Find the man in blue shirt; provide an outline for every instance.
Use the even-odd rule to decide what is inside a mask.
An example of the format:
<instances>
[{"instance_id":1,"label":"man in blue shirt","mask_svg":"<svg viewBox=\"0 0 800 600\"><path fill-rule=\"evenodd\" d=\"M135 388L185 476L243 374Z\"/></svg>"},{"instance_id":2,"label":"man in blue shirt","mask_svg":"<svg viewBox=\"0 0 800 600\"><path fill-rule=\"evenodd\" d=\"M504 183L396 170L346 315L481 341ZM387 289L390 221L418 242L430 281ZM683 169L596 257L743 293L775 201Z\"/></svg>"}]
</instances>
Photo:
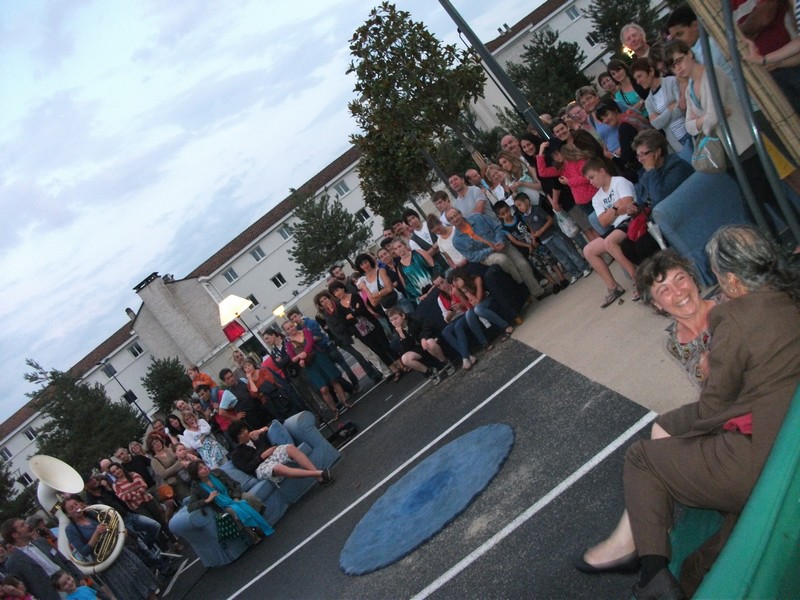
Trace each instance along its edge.
<instances>
[{"instance_id":1,"label":"man in blue shirt","mask_svg":"<svg viewBox=\"0 0 800 600\"><path fill-rule=\"evenodd\" d=\"M532 296L538 299L543 295L543 290L535 278L532 269L523 255L507 242L507 238L497 219L489 219L482 214L474 213L465 217L458 209L452 207L446 211L447 220L455 227L453 245L468 261L490 265L497 264L518 283L524 283Z\"/></svg>"}]
</instances>

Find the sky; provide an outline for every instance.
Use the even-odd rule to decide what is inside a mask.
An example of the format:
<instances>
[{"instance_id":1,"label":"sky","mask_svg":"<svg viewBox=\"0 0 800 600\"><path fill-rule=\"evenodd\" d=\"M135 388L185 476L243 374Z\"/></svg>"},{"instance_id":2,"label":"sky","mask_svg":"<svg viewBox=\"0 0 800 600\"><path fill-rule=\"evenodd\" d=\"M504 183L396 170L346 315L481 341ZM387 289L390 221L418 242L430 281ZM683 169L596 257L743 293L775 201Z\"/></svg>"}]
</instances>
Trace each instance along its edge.
<instances>
[{"instance_id":1,"label":"sky","mask_svg":"<svg viewBox=\"0 0 800 600\"><path fill-rule=\"evenodd\" d=\"M355 80L345 74L350 61L348 41L377 1L311 0L298 4L261 0L191 1L45 0L5 1L0 4L0 212L0 268L3 286L0 307L0 359L5 381L0 399L0 422L27 402L26 393L35 389L23 380L26 358L33 358L46 368L68 369L128 321L124 308L141 305L132 288L153 271L181 278L342 153L357 128L347 110ZM514 24L542 2L451 0L483 41L493 39L502 23ZM460 43L452 20L435 0L399 0L395 3L446 43Z\"/></svg>"}]
</instances>

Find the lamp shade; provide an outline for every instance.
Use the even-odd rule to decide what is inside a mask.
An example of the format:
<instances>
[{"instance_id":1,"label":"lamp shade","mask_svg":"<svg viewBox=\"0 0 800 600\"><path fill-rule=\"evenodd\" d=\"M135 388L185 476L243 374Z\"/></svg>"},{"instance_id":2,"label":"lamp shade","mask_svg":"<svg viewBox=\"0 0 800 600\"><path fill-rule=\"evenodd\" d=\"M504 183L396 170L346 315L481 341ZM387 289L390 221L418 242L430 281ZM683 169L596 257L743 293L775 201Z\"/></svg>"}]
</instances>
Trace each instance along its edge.
<instances>
[{"instance_id":1,"label":"lamp shade","mask_svg":"<svg viewBox=\"0 0 800 600\"><path fill-rule=\"evenodd\" d=\"M226 325L237 318L253 304L250 300L233 295L229 295L220 302L219 306L220 322L222 326Z\"/></svg>"}]
</instances>

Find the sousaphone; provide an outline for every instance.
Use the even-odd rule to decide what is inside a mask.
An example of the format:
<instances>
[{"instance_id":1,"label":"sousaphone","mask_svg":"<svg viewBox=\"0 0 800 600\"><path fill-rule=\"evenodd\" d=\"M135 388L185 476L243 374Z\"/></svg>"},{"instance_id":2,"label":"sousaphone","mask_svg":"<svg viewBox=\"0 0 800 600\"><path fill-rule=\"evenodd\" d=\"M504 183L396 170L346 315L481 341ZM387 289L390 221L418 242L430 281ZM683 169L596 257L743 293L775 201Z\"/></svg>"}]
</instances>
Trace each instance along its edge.
<instances>
[{"instance_id":1,"label":"sousaphone","mask_svg":"<svg viewBox=\"0 0 800 600\"><path fill-rule=\"evenodd\" d=\"M80 493L84 487L84 483L80 475L71 466L56 458L44 455L36 455L29 459L30 470L39 480L37 495L39 501L43 508L57 517L59 525L58 546L59 551L68 558L85 574L89 575L102 572L112 565L124 547L126 531L122 518L116 511L107 505L97 504L87 506L86 510L92 510L98 513L100 522L109 526L108 531L102 535L95 546L93 561L79 560L72 552L66 533L66 526L71 522L63 510L59 493L72 495Z\"/></svg>"}]
</instances>

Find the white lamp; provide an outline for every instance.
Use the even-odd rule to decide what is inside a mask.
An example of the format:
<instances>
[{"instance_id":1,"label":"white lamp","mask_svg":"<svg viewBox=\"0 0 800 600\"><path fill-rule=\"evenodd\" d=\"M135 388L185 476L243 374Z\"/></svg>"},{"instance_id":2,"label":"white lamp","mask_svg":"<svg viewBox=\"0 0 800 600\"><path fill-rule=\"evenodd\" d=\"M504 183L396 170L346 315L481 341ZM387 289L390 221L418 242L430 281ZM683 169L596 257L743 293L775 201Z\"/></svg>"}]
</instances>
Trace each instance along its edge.
<instances>
[{"instance_id":1,"label":"white lamp","mask_svg":"<svg viewBox=\"0 0 800 600\"><path fill-rule=\"evenodd\" d=\"M219 303L219 308L220 320L222 327L233 321L241 316L241 314L252 306L252 301L235 295L229 295Z\"/></svg>"},{"instance_id":2,"label":"white lamp","mask_svg":"<svg viewBox=\"0 0 800 600\"><path fill-rule=\"evenodd\" d=\"M284 318L286 313L285 311L285 307L282 303L281 305L277 306L272 312L275 317L280 318Z\"/></svg>"}]
</instances>

